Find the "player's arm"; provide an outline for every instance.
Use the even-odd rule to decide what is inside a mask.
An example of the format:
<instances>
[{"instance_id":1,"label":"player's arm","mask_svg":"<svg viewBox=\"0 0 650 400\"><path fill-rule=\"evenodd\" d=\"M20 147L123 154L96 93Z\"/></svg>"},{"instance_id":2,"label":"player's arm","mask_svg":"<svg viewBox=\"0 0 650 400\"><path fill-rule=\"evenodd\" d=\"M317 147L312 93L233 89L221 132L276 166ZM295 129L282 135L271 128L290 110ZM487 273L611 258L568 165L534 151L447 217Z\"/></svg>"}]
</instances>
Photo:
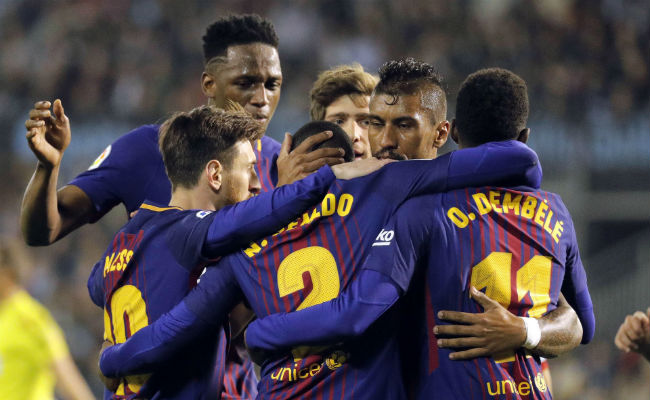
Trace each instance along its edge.
<instances>
[{"instance_id":1,"label":"player's arm","mask_svg":"<svg viewBox=\"0 0 650 400\"><path fill-rule=\"evenodd\" d=\"M527 327L523 319L514 315L497 302L489 298L483 293L472 288L469 295L484 308L484 313L468 313L453 311L439 311L438 315L439 319L455 323L450 325L437 325L434 329L434 334L439 337L438 346L442 348L464 348L464 350L451 353L450 358L454 360L462 360L485 356L493 356L522 348L528 337ZM583 334L583 330L576 313L560 295L557 308L542 317L538 321L540 333L539 342L532 351L544 357L555 357L574 348L579 344Z\"/></svg>"},{"instance_id":2,"label":"player's arm","mask_svg":"<svg viewBox=\"0 0 650 400\"><path fill-rule=\"evenodd\" d=\"M335 343L364 334L369 326L385 313L400 297L399 291L390 278L381 273L371 270L363 270L347 289L337 298L299 311L273 314L253 321L245 332L246 346L254 352L269 353L280 352L299 345L322 345Z\"/></svg>"},{"instance_id":3,"label":"player's arm","mask_svg":"<svg viewBox=\"0 0 650 400\"><path fill-rule=\"evenodd\" d=\"M209 267L201 277L198 285L177 305L150 325L139 330L123 343L110 346L103 350L100 359L100 370L105 377L118 377L152 372L158 365L168 360L201 335L214 331L226 320L229 312L241 299L239 288L226 258L220 264Z\"/></svg>"},{"instance_id":4,"label":"player's arm","mask_svg":"<svg viewBox=\"0 0 650 400\"><path fill-rule=\"evenodd\" d=\"M582 263L577 243L577 239L573 224L569 218L566 230L569 236L569 245L567 248L566 271L562 286L562 293L565 295L568 302L577 314L583 329L581 344L586 344L591 341L595 332L595 316L593 310L593 304L588 290L586 273Z\"/></svg>"},{"instance_id":5,"label":"player's arm","mask_svg":"<svg viewBox=\"0 0 650 400\"><path fill-rule=\"evenodd\" d=\"M71 357L69 355L53 362L53 369L55 373L56 381L56 391L60 394L62 398L72 400L90 400L95 398L90 389Z\"/></svg>"},{"instance_id":6,"label":"player's arm","mask_svg":"<svg viewBox=\"0 0 650 400\"><path fill-rule=\"evenodd\" d=\"M475 147L457 150L432 160L417 160L396 163L387 167L386 176L387 182L385 186L392 188L395 182L400 182L406 196L411 197L423 194L443 192L467 187L488 186L527 186L533 188L540 188L542 173L539 161L535 152L524 144L517 141L506 141L489 143Z\"/></svg>"},{"instance_id":7,"label":"player's arm","mask_svg":"<svg viewBox=\"0 0 650 400\"><path fill-rule=\"evenodd\" d=\"M29 117L25 124L27 131L26 137L30 148L38 159L37 167L25 191L21 209L21 228L26 242L31 245L49 245L73 230L89 221L94 212L90 198L82 190L75 186L65 186L57 192L57 184L60 166L64 151L70 143L70 125L60 101L56 100L53 106L53 113L50 109L51 104L48 100L35 103L34 109L30 110Z\"/></svg>"},{"instance_id":8,"label":"player's arm","mask_svg":"<svg viewBox=\"0 0 650 400\"><path fill-rule=\"evenodd\" d=\"M337 179L350 179L368 174L382 167L388 162L374 159L366 159L331 167L327 166L320 168L317 172L291 184L280 187L247 200L217 211L208 230L203 247L202 253L204 257L210 258L229 253L247 244L254 240L274 233L294 220L309 208L317 204L327 193L331 184Z\"/></svg>"},{"instance_id":9,"label":"player's arm","mask_svg":"<svg viewBox=\"0 0 650 400\"><path fill-rule=\"evenodd\" d=\"M410 200L400 207L383 229L394 232L394 240L387 246L379 246L373 247L359 274L348 287L336 299L295 312L275 314L253 321L246 332L246 343L253 351L268 352L282 351L297 345L316 345L333 343L363 334L371 324L392 306L407 289L415 267L416 260L422 245L428 236L428 226L425 222L426 218L421 211L421 204L414 200Z\"/></svg>"}]
</instances>

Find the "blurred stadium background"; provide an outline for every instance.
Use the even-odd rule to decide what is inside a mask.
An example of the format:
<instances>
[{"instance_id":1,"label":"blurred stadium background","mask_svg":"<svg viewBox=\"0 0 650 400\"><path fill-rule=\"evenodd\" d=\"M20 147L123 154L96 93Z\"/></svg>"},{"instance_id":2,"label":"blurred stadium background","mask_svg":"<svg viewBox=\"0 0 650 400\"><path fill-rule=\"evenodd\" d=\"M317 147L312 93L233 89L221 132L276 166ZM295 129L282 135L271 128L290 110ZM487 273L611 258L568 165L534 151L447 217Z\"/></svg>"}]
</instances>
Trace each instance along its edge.
<instances>
[{"instance_id":1,"label":"blurred stadium background","mask_svg":"<svg viewBox=\"0 0 650 400\"><path fill-rule=\"evenodd\" d=\"M207 25L222 14L252 11L273 19L281 41L279 50L284 74L283 95L267 134L278 139L308 121L308 92L319 70L335 65L357 61L373 73L387 59L410 56L436 65L446 78L451 118L457 89L466 75L481 67L498 66L511 69L528 81L531 106L531 146L538 151L545 169L545 188L560 193L573 214L598 318L595 343L551 362L557 399L647 399L650 395L650 368L639 356L622 354L613 347L613 336L625 315L650 306L650 169L649 56L650 4L643 0L553 0L529 2L511 0L417 1L286 1L62 0L1 0L0 5L0 127L0 180L5 183L0 195L0 234L4 237L19 235L18 218L22 194L36 163L24 140L26 114L36 100L61 98L72 123L73 139L64 159L60 183L64 183L86 168L107 144L137 125L159 121L174 110L186 110L204 102L198 83L202 68L201 38ZM116 229L126 220L125 210L117 209L99 223L85 227L51 247L26 250L24 285L53 312L66 334L73 355L98 395L101 387L94 373L102 329L102 314L87 298L86 277Z\"/></svg>"}]
</instances>

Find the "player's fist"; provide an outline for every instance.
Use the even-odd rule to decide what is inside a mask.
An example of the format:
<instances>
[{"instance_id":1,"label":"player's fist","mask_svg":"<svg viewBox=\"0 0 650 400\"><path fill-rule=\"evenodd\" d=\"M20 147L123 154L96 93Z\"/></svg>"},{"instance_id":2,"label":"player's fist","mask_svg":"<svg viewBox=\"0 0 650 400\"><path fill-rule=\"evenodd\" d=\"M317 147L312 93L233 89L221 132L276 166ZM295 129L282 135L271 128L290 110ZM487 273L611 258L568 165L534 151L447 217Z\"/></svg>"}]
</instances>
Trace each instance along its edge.
<instances>
[{"instance_id":1,"label":"player's fist","mask_svg":"<svg viewBox=\"0 0 650 400\"><path fill-rule=\"evenodd\" d=\"M650 361L650 307L645 313L641 311L637 311L633 314L627 316L617 332L615 339L615 345L621 350L628 352L633 351L638 352Z\"/></svg>"},{"instance_id":2,"label":"player's fist","mask_svg":"<svg viewBox=\"0 0 650 400\"><path fill-rule=\"evenodd\" d=\"M69 120L65 114L61 102L58 98L52 105L49 101L40 101L35 104L33 109L29 113L29 119L24 123L27 130L26 137L30 148L34 153L41 164L49 168L57 167L60 164L63 154L70 142L71 136Z\"/></svg>"}]
</instances>

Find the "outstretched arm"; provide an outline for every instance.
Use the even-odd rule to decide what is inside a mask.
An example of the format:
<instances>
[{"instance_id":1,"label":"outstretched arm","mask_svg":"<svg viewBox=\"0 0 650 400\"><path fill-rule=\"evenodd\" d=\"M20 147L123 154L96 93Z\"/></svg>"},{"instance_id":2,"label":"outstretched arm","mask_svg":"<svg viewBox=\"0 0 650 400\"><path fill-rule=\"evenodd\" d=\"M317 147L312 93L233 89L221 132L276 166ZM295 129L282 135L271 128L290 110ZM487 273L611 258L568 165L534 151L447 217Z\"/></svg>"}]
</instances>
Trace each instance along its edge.
<instances>
[{"instance_id":1,"label":"outstretched arm","mask_svg":"<svg viewBox=\"0 0 650 400\"><path fill-rule=\"evenodd\" d=\"M440 311L437 317L459 325L437 325L434 329L434 334L439 337L438 346L442 348L468 348L462 351L451 353L450 358L454 360L462 360L485 356L497 357L502 354L515 351L523 346L527 338L527 330L523 319L514 315L497 302L491 299L481 292L472 287L470 296L484 308L484 313L468 313L452 311ZM537 354L548 358L560 355L578 346L583 334L582 327L576 313L561 295L556 309L550 312L538 320L542 338L532 351Z\"/></svg>"},{"instance_id":2,"label":"outstretched arm","mask_svg":"<svg viewBox=\"0 0 650 400\"><path fill-rule=\"evenodd\" d=\"M405 197L414 197L418 195L444 192L468 187L489 186L525 186L537 189L541 186L542 170L536 153L524 144L517 141L490 142L480 146L454 151L432 160L414 160L395 163L386 168L389 172L387 186L391 187L396 182L401 182Z\"/></svg>"},{"instance_id":3,"label":"outstretched arm","mask_svg":"<svg viewBox=\"0 0 650 400\"><path fill-rule=\"evenodd\" d=\"M327 193L331 184L337 179L350 179L368 174L377 170L388 162L375 159L366 159L331 167L325 166L314 173L301 180L275 189L229 207L225 207L217 212L208 231L202 253L207 258L213 258L236 250L256 239L275 233L298 217L309 208L317 204Z\"/></svg>"},{"instance_id":4,"label":"outstretched arm","mask_svg":"<svg viewBox=\"0 0 650 400\"><path fill-rule=\"evenodd\" d=\"M250 324L246 332L246 344L253 352L278 352L300 345L318 345L334 343L363 334L370 325L375 321L398 300L399 296L398 290L389 278L378 272L371 270L363 270L347 289L338 297L330 301L295 312L273 314L254 321Z\"/></svg>"},{"instance_id":5,"label":"outstretched arm","mask_svg":"<svg viewBox=\"0 0 650 400\"><path fill-rule=\"evenodd\" d=\"M30 245L46 245L51 244L90 220L94 212L90 198L80 189L75 186L65 186L57 192L57 186L60 164L65 150L70 142L70 125L60 100L55 100L52 111L49 110L52 105L49 101L38 101L29 114L30 119L25 124L27 130L26 137L30 148L38 159L37 167L25 191L21 209L21 228L26 242Z\"/></svg>"},{"instance_id":6,"label":"outstretched arm","mask_svg":"<svg viewBox=\"0 0 650 400\"><path fill-rule=\"evenodd\" d=\"M239 288L229 265L223 262L216 266L210 268L201 276L199 284L177 305L150 325L139 330L125 342L105 348L100 357L100 370L105 377L118 377L153 372L156 366L170 359L187 345L206 333L215 332L226 319L229 312L240 299Z\"/></svg>"}]
</instances>

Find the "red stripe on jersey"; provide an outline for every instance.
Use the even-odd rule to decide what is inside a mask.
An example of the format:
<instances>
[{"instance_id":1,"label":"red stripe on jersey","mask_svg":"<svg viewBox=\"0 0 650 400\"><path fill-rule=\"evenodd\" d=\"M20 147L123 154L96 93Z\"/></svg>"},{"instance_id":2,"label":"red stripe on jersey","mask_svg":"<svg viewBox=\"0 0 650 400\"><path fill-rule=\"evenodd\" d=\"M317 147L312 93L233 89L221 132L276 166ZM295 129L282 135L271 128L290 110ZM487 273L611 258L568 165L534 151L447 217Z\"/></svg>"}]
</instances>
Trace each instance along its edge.
<instances>
[{"instance_id":1,"label":"red stripe on jersey","mask_svg":"<svg viewBox=\"0 0 650 400\"><path fill-rule=\"evenodd\" d=\"M342 269L345 264L345 260L343 257L342 251L341 250L341 246L338 237L334 224L334 219L332 218L328 218L328 222L330 227L330 231L332 235L336 249L336 255L338 264Z\"/></svg>"},{"instance_id":2,"label":"red stripe on jersey","mask_svg":"<svg viewBox=\"0 0 650 400\"><path fill-rule=\"evenodd\" d=\"M483 399L485 400L487 399L486 390L483 385L484 379L483 381L482 375L480 369L479 360L474 358L473 363L474 363L480 384Z\"/></svg>"},{"instance_id":3,"label":"red stripe on jersey","mask_svg":"<svg viewBox=\"0 0 650 400\"><path fill-rule=\"evenodd\" d=\"M258 282L261 288L267 287L264 284L261 273L261 269L258 264L257 259L253 256L252 261L252 262L258 274ZM265 290L261 290L263 301L267 315L271 313L266 296L266 292ZM271 289L275 291L275 288Z\"/></svg>"},{"instance_id":4,"label":"red stripe on jersey","mask_svg":"<svg viewBox=\"0 0 650 400\"><path fill-rule=\"evenodd\" d=\"M429 352L428 356L429 366L428 374L430 374L439 367L439 358L437 341L433 333L433 330L436 324L435 321L435 311L433 307L428 279L425 283L425 297L426 317L427 335L429 344L428 348Z\"/></svg>"},{"instance_id":5,"label":"red stripe on jersey","mask_svg":"<svg viewBox=\"0 0 650 400\"><path fill-rule=\"evenodd\" d=\"M276 287L270 287L271 285L275 286L274 282L273 273L277 276L277 270L272 272L269 261L269 252L263 251L263 258L264 268L267 272L268 278L268 282L266 285L260 282L262 288L269 288L273 302L275 312L280 311L279 300L279 293L276 295L278 288ZM279 263L274 265L279 266Z\"/></svg>"}]
</instances>

